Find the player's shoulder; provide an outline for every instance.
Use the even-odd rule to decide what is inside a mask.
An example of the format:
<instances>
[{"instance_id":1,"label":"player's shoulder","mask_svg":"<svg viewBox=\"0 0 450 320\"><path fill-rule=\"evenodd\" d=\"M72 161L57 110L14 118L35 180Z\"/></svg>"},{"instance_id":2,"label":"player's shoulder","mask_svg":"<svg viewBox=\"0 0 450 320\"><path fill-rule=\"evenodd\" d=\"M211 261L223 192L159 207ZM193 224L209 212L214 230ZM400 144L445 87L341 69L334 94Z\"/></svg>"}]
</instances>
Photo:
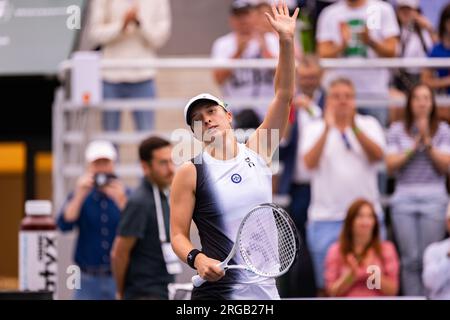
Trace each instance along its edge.
<instances>
[{"instance_id":1,"label":"player's shoulder","mask_svg":"<svg viewBox=\"0 0 450 320\"><path fill-rule=\"evenodd\" d=\"M183 175L184 176L192 174L196 172L196 168L194 162L195 164L195 159L194 159L187 161L180 165L180 166L177 171L177 174Z\"/></svg>"},{"instance_id":2,"label":"player's shoulder","mask_svg":"<svg viewBox=\"0 0 450 320\"><path fill-rule=\"evenodd\" d=\"M173 185L173 186L180 185L184 187L194 187L195 189L196 181L196 168L193 161L185 161L177 170L174 178Z\"/></svg>"},{"instance_id":3,"label":"player's shoulder","mask_svg":"<svg viewBox=\"0 0 450 320\"><path fill-rule=\"evenodd\" d=\"M262 170L270 170L270 166L272 159L272 158L264 155L264 152L258 152L259 148L257 146L254 150L252 143L247 142L246 144L240 143L239 146L243 151L245 155L245 161L250 165L248 166L252 167L256 164L250 162L250 158L255 159L259 165L260 165ZM251 157L246 157L249 156Z\"/></svg>"}]
</instances>

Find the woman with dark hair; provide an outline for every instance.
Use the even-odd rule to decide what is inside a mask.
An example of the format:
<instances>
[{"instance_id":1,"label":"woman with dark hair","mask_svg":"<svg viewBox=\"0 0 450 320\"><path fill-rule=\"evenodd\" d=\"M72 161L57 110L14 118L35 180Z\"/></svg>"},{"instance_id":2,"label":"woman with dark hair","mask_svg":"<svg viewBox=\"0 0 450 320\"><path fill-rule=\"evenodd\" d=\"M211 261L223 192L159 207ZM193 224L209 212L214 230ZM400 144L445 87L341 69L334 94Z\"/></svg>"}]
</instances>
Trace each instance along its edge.
<instances>
[{"instance_id":1,"label":"woman with dark hair","mask_svg":"<svg viewBox=\"0 0 450 320\"><path fill-rule=\"evenodd\" d=\"M421 296L425 294L421 277L423 252L430 243L442 240L445 235L445 215L448 198L446 188L446 176L450 162L450 130L448 125L438 119L436 104L433 92L430 87L421 84L413 87L408 97L404 120L392 124L389 130L387 138L388 144L386 163L389 173L395 174L396 182L396 188L391 201L392 216L394 233L399 246L402 271L402 292L406 295Z\"/></svg>"},{"instance_id":2,"label":"woman with dark hair","mask_svg":"<svg viewBox=\"0 0 450 320\"><path fill-rule=\"evenodd\" d=\"M439 36L440 42L434 46L429 54L429 57L434 58L450 58L450 3L443 10L440 18L439 29ZM439 90L445 93L450 94L450 70L447 66L446 68L441 68L436 70L436 76L434 73L435 70L427 68L423 70L422 75L422 81L433 89Z\"/></svg>"},{"instance_id":3,"label":"woman with dark hair","mask_svg":"<svg viewBox=\"0 0 450 320\"><path fill-rule=\"evenodd\" d=\"M394 245L388 241L381 241L379 223L373 205L365 199L358 199L352 203L349 209L338 241L329 248L325 263L325 279L327 294L331 296L345 296L349 297L366 296L395 296L398 291L398 284L399 262Z\"/></svg>"}]
</instances>

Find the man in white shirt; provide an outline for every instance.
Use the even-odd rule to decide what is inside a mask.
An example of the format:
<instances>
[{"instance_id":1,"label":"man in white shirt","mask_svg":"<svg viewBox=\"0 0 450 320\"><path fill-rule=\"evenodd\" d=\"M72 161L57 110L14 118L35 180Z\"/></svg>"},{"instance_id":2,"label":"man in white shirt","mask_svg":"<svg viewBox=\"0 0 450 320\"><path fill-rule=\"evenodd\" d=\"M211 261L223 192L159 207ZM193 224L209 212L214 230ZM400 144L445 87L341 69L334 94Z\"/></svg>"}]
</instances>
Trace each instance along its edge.
<instances>
[{"instance_id":1,"label":"man in white shirt","mask_svg":"<svg viewBox=\"0 0 450 320\"><path fill-rule=\"evenodd\" d=\"M308 211L307 240L315 268L316 284L319 289L323 287L323 264L329 246L337 240L349 206L356 198L363 198L373 203L381 222L383 214L379 199L379 194L377 182L377 164L383 159L385 146L385 139L383 131L377 120L371 116L356 115L355 90L351 81L344 78L338 78L331 82L326 97L324 119L313 122L304 129L303 143L301 148L306 167L311 171L311 204Z\"/></svg>"},{"instance_id":2,"label":"man in white shirt","mask_svg":"<svg viewBox=\"0 0 450 320\"><path fill-rule=\"evenodd\" d=\"M323 10L319 17L316 36L318 53L321 58L346 58L359 59L391 57L395 57L397 53L398 38L400 33L398 24L394 10L391 4L378 0L346 0L336 2ZM325 85L335 77L348 77L355 85L357 97L366 98L387 98L389 93L389 70L384 68L375 68L371 69L335 69L325 75ZM364 113L376 116L383 125L387 125L387 109L365 109Z\"/></svg>"},{"instance_id":3,"label":"man in white shirt","mask_svg":"<svg viewBox=\"0 0 450 320\"><path fill-rule=\"evenodd\" d=\"M259 13L251 0L234 0L231 6L230 25L232 32L217 39L213 43L211 56L215 59L253 59L274 58L278 57L279 52L279 48L277 36L272 32L263 32L258 23L259 19ZM213 74L216 82L220 87L225 100L229 97L238 98L255 98L266 97L271 98L274 94L274 87L273 83L274 75L274 71L270 69L216 69ZM264 117L266 112L266 108L257 108L255 109L261 121ZM247 107L246 105L234 105L240 109Z\"/></svg>"},{"instance_id":4,"label":"man in white shirt","mask_svg":"<svg viewBox=\"0 0 450 320\"><path fill-rule=\"evenodd\" d=\"M434 243L428 246L424 254L423 265L423 275L422 275L424 284L428 292L427 296L431 299L450 300L450 237L442 241ZM448 231L450 234L450 204L447 209L446 222Z\"/></svg>"},{"instance_id":5,"label":"man in white shirt","mask_svg":"<svg viewBox=\"0 0 450 320\"><path fill-rule=\"evenodd\" d=\"M94 0L91 9L92 15L90 35L95 43L101 46L103 59L147 59L156 57L156 50L164 45L170 36L171 22L169 0ZM109 99L132 98L150 98L155 96L154 78L156 71L151 69L122 68L118 69L103 70L103 78L104 98ZM150 111L134 111L134 117L136 126L139 131L152 129L154 124L154 113ZM108 111L103 113L103 129L109 131L117 131L120 127L120 111Z\"/></svg>"}]
</instances>

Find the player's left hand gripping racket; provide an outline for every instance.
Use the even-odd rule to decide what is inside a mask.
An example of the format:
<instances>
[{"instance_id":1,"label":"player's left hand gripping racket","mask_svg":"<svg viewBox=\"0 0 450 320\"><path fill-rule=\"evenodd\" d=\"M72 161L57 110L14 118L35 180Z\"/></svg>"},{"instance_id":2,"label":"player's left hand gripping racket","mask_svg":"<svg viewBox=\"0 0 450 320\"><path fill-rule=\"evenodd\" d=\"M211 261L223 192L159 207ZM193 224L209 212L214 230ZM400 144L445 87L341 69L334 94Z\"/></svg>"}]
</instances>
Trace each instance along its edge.
<instances>
[{"instance_id":1,"label":"player's left hand gripping racket","mask_svg":"<svg viewBox=\"0 0 450 320\"><path fill-rule=\"evenodd\" d=\"M295 225L285 210L273 204L262 204L251 210L243 219L239 227L234 245L227 258L218 265L224 270L233 269L242 269L250 271L258 275L271 278L279 277L287 272L292 265L296 258L299 246L299 242ZM244 264L238 265L228 265L229 262L236 254L240 255ZM192 281L195 287L198 287L207 281L197 275L192 277Z\"/></svg>"}]
</instances>

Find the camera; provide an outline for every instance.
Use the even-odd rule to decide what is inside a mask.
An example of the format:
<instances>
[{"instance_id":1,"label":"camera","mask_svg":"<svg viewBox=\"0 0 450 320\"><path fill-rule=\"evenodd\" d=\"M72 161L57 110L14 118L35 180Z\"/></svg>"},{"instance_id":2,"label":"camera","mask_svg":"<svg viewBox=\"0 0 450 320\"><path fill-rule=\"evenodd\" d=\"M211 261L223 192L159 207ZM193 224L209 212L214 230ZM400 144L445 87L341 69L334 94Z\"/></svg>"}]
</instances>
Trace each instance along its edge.
<instances>
[{"instance_id":1,"label":"camera","mask_svg":"<svg viewBox=\"0 0 450 320\"><path fill-rule=\"evenodd\" d=\"M101 188L105 186L113 180L117 178L118 177L114 174L110 173L96 173L94 177L94 186L97 188Z\"/></svg>"}]
</instances>

